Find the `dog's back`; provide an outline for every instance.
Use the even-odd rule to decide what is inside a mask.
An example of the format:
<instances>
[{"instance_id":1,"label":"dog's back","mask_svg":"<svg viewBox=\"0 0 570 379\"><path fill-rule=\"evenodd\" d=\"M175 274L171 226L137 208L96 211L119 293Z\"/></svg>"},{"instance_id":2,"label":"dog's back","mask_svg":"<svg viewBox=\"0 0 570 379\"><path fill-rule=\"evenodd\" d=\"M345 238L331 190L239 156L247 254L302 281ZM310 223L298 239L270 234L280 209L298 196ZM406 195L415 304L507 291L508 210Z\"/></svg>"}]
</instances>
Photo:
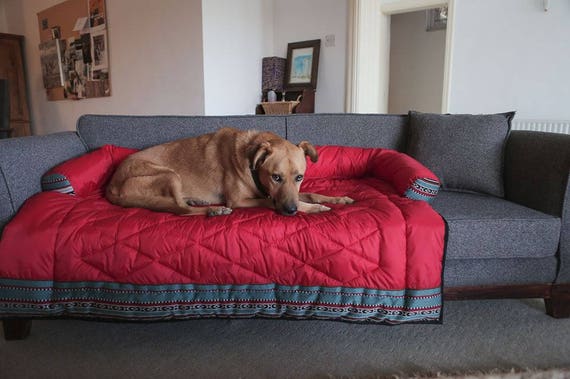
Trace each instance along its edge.
<instances>
[{"instance_id":1,"label":"dog's back","mask_svg":"<svg viewBox=\"0 0 570 379\"><path fill-rule=\"evenodd\" d=\"M178 140L147 148L131 155L119 165L107 187L106 198L114 204L126 207L141 207L180 214L192 214L191 205L223 204L225 200L224 193L224 175L240 175L238 171L247 170L247 144L260 132L239 130L225 127L214 133Z\"/></svg>"},{"instance_id":2,"label":"dog's back","mask_svg":"<svg viewBox=\"0 0 570 379\"><path fill-rule=\"evenodd\" d=\"M231 213L231 208L252 207L266 207L276 209L284 215L294 215L299 211L312 213L331 210L321 202L350 203L351 199L345 197L337 198L313 194L298 194L306 168L306 154L315 163L317 159L317 151L308 141L302 141L298 146L277 135L269 132L246 131L230 128L223 128L216 132L197 137L179 140L152 147L133 154L123 161L114 174L107 188L106 198L114 204L126 207L138 207L184 215L196 215L200 214L217 215Z\"/></svg>"}]
</instances>

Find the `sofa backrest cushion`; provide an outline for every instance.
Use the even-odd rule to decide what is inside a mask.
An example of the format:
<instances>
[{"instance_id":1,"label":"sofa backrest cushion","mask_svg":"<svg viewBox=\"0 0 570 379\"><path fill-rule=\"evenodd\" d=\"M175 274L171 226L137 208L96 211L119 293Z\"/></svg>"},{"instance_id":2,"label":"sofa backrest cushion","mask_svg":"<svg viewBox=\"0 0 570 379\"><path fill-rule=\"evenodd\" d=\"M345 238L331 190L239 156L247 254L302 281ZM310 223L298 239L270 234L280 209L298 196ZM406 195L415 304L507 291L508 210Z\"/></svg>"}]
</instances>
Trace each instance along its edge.
<instances>
[{"instance_id":1,"label":"sofa backrest cushion","mask_svg":"<svg viewBox=\"0 0 570 379\"><path fill-rule=\"evenodd\" d=\"M79 118L77 125L78 134L91 150L107 144L140 149L182 138L191 137L213 132L222 127L229 126L241 129L249 129L268 130L286 138L286 120L284 116L125 116L103 115L84 115Z\"/></svg>"},{"instance_id":2,"label":"sofa backrest cushion","mask_svg":"<svg viewBox=\"0 0 570 379\"><path fill-rule=\"evenodd\" d=\"M84 154L87 150L75 132L63 132L49 135L7 139L0 141L0 230L27 199L41 190L40 184L42 175L51 168L63 161Z\"/></svg>"},{"instance_id":3,"label":"sofa backrest cushion","mask_svg":"<svg viewBox=\"0 0 570 379\"><path fill-rule=\"evenodd\" d=\"M484 193L504 198L503 170L504 162L504 151L514 112L484 115L454 114L434 114L409 111L409 138L406 152L432 170L439 178L444 189L457 190Z\"/></svg>"},{"instance_id":4,"label":"sofa backrest cushion","mask_svg":"<svg viewBox=\"0 0 570 379\"><path fill-rule=\"evenodd\" d=\"M408 122L407 115L347 114L295 114L287 117L287 138L296 144L302 140L307 140L316 145L336 145L383 148L402 151L405 146L406 130Z\"/></svg>"}]
</instances>

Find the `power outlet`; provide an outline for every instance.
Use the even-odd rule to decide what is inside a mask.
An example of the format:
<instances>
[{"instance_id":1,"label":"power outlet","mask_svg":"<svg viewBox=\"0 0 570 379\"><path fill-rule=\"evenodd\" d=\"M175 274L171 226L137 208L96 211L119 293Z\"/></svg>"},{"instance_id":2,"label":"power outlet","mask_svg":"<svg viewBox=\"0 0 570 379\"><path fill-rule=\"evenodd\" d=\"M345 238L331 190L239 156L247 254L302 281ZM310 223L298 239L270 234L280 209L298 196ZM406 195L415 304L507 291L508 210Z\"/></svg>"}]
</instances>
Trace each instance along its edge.
<instances>
[{"instance_id":1,"label":"power outlet","mask_svg":"<svg viewBox=\"0 0 570 379\"><path fill-rule=\"evenodd\" d=\"M324 39L325 41L324 45L326 46L324 47L334 47L335 45L335 35L333 34L328 34L330 35L326 35Z\"/></svg>"}]
</instances>

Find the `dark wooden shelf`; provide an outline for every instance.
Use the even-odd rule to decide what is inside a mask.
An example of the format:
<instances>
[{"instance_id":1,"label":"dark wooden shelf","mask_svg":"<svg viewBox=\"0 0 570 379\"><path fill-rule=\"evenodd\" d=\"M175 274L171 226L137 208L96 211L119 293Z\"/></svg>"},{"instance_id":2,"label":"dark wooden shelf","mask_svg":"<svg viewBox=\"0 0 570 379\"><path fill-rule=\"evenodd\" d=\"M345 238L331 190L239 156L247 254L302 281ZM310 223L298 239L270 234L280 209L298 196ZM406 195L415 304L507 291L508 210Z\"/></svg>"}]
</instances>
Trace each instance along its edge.
<instances>
[{"instance_id":1,"label":"dark wooden shelf","mask_svg":"<svg viewBox=\"0 0 570 379\"><path fill-rule=\"evenodd\" d=\"M294 101L299 100L300 102L293 111L293 113L314 113L315 109L315 90L311 89L305 89L301 91L290 91L286 92L285 97L285 101ZM255 114L265 114L265 113L260 103L256 107ZM282 101L282 95L278 93L277 101Z\"/></svg>"}]
</instances>

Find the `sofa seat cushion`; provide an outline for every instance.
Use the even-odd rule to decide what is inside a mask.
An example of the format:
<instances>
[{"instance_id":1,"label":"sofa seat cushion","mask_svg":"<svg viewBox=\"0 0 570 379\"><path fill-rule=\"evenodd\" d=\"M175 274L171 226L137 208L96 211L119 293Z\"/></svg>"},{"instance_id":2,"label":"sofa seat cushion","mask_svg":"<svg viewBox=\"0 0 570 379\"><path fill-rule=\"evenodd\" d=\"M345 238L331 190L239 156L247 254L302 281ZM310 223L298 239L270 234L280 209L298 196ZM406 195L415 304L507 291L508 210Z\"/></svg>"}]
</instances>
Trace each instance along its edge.
<instances>
[{"instance_id":1,"label":"sofa seat cushion","mask_svg":"<svg viewBox=\"0 0 570 379\"><path fill-rule=\"evenodd\" d=\"M432 205L447 221L449 229L446 259L517 258L530 258L551 257L555 255L558 248L561 223L559 218L520 205L500 198L485 195L446 191L440 191Z\"/></svg>"}]
</instances>

